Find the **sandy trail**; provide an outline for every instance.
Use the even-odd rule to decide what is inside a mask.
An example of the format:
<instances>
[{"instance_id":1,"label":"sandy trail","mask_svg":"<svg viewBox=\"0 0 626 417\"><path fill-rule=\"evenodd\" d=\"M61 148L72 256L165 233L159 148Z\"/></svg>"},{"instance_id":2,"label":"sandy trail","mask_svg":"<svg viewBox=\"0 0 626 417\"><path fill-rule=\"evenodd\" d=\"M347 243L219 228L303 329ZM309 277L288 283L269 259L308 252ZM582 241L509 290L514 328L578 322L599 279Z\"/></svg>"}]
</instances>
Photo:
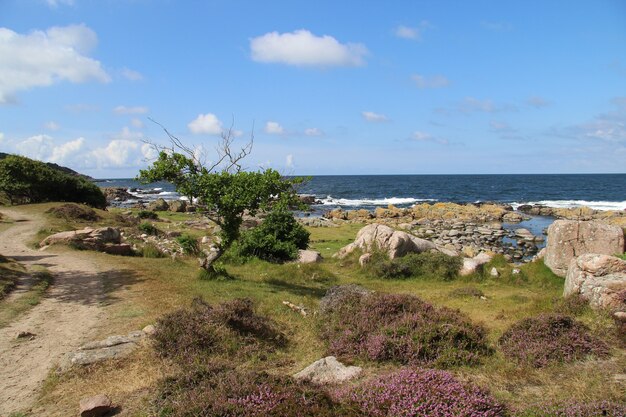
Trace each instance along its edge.
<instances>
[{"instance_id":1,"label":"sandy trail","mask_svg":"<svg viewBox=\"0 0 626 417\"><path fill-rule=\"evenodd\" d=\"M104 310L99 306L104 296L101 277L108 272L79 252L56 253L52 250L40 251L31 249L25 245L43 225L43 220L32 215L22 213L14 209L3 208L1 212L16 222L10 228L0 233L0 254L17 260L28 268L38 264L45 267L54 275L54 282L40 303L6 327L0 329L0 416L5 417L12 412L28 410L34 403L41 387L49 372L65 353L75 349L94 336L96 325L104 319ZM31 340L15 340L19 331L27 331L37 335Z\"/></svg>"}]
</instances>

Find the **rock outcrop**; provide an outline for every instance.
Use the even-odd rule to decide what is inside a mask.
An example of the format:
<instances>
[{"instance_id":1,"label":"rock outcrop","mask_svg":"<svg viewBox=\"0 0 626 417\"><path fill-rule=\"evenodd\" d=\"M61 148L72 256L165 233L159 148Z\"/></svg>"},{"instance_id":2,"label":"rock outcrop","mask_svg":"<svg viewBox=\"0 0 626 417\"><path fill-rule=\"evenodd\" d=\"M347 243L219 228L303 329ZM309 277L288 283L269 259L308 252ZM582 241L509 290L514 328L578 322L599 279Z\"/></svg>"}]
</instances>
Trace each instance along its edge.
<instances>
[{"instance_id":1,"label":"rock outcrop","mask_svg":"<svg viewBox=\"0 0 626 417\"><path fill-rule=\"evenodd\" d=\"M126 357L138 347L140 342L148 335L148 332L142 331L135 331L125 335L119 335L111 336L103 340L90 342L80 347L77 351L69 352L63 359L60 365L60 369L64 371L76 365L87 365L104 361L111 359L116 359Z\"/></svg>"},{"instance_id":2,"label":"rock outcrop","mask_svg":"<svg viewBox=\"0 0 626 417\"><path fill-rule=\"evenodd\" d=\"M322 257L320 253L316 251L310 250L299 250L299 253L297 262L302 264L317 263L322 261Z\"/></svg>"},{"instance_id":3,"label":"rock outcrop","mask_svg":"<svg viewBox=\"0 0 626 417\"><path fill-rule=\"evenodd\" d=\"M121 234L119 229L110 227L94 228L87 227L81 230L70 231L57 233L49 236L42 241L39 246L43 248L53 244L60 244L73 245L82 249L95 250L117 255L130 255L133 253L132 248L129 244L121 243Z\"/></svg>"},{"instance_id":4,"label":"rock outcrop","mask_svg":"<svg viewBox=\"0 0 626 417\"><path fill-rule=\"evenodd\" d=\"M436 245L429 241L415 237L404 231L396 231L388 226L380 224L371 224L362 228L358 233L354 242L340 249L334 256L340 259L344 258L355 250L360 249L365 252L370 252L374 250L380 250L386 252L391 260L392 259L403 256L409 253L419 253L431 250L437 250Z\"/></svg>"},{"instance_id":5,"label":"rock outcrop","mask_svg":"<svg viewBox=\"0 0 626 417\"><path fill-rule=\"evenodd\" d=\"M462 276L466 276L471 274L477 271L483 265L489 262L493 257L486 253L481 253L472 258L464 258L462 267L459 273Z\"/></svg>"},{"instance_id":6,"label":"rock outcrop","mask_svg":"<svg viewBox=\"0 0 626 417\"><path fill-rule=\"evenodd\" d=\"M602 254L585 254L571 260L566 277L563 296L578 294L589 302L592 307L620 311L626 311L626 261L616 257Z\"/></svg>"},{"instance_id":7,"label":"rock outcrop","mask_svg":"<svg viewBox=\"0 0 626 417\"><path fill-rule=\"evenodd\" d=\"M136 199L136 197L128 192L125 188L119 187L106 187L101 189L104 194L108 204L115 202L121 202L133 199Z\"/></svg>"},{"instance_id":8,"label":"rock outcrop","mask_svg":"<svg viewBox=\"0 0 626 417\"><path fill-rule=\"evenodd\" d=\"M362 371L362 367L352 366L345 366L333 356L328 356L313 363L301 371L293 375L294 378L300 380L307 380L319 384L330 384L343 382L357 377Z\"/></svg>"},{"instance_id":9,"label":"rock outcrop","mask_svg":"<svg viewBox=\"0 0 626 417\"><path fill-rule=\"evenodd\" d=\"M158 199L149 203L147 207L147 210L154 211L168 211L169 209L169 203L165 200L161 198Z\"/></svg>"},{"instance_id":10,"label":"rock outcrop","mask_svg":"<svg viewBox=\"0 0 626 417\"><path fill-rule=\"evenodd\" d=\"M556 274L564 278L567 273L567 269L573 259L581 255L590 253L611 255L624 253L624 233L620 227L597 221L586 221L556 220L548 229L548 239L544 261L547 266Z\"/></svg>"}]
</instances>

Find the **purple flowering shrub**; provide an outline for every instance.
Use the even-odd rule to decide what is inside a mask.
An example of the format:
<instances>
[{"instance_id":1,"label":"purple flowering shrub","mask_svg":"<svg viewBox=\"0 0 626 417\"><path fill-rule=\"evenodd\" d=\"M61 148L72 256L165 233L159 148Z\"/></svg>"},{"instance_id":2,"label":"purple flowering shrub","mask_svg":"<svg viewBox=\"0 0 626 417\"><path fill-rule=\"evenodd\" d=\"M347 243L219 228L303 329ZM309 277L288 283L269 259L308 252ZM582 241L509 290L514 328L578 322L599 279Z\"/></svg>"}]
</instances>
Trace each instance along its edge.
<instances>
[{"instance_id":1,"label":"purple flowering shrub","mask_svg":"<svg viewBox=\"0 0 626 417\"><path fill-rule=\"evenodd\" d=\"M321 337L328 342L329 353L342 358L357 358L381 362L389 361L407 364L443 367L477 363L481 355L490 354L491 350L488 346L485 329L472 323L459 311L446 308L437 308L412 295L386 294L373 294L366 297L357 297L347 298L344 303L337 306L322 318Z\"/></svg>"},{"instance_id":2,"label":"purple flowering shrub","mask_svg":"<svg viewBox=\"0 0 626 417\"><path fill-rule=\"evenodd\" d=\"M591 335L588 327L568 316L557 314L542 314L535 317L524 319L513 325L505 332L499 340L500 347L504 355L521 363L525 363L535 367L544 367L553 363L564 362L572 362L589 356L606 357L609 352L608 346L601 340Z\"/></svg>"},{"instance_id":3,"label":"purple flowering shrub","mask_svg":"<svg viewBox=\"0 0 626 417\"><path fill-rule=\"evenodd\" d=\"M195 298L190 309L180 309L166 315L158 320L155 333L153 337L153 344L158 354L162 357L171 358L183 364L191 364L205 361L210 359L211 355L244 356L260 352L266 352L285 345L287 340L271 319L257 315L254 311L252 301L248 299L237 299L225 302L215 306L210 305L199 298Z\"/></svg>"},{"instance_id":4,"label":"purple flowering shrub","mask_svg":"<svg viewBox=\"0 0 626 417\"><path fill-rule=\"evenodd\" d=\"M360 415L371 417L503 417L508 415L506 408L485 391L473 386L461 383L448 372L439 370L427 370L418 368L401 370L374 378L353 389L338 394L346 403L360 410Z\"/></svg>"},{"instance_id":5,"label":"purple flowering shrub","mask_svg":"<svg viewBox=\"0 0 626 417\"><path fill-rule=\"evenodd\" d=\"M164 379L157 390L157 395L152 404L154 415L176 417L216 416L225 417L249 417L274 416L279 417L314 416L327 417L336 416L355 417L359 414L343 411L340 405L333 402L327 393L320 388L304 382L299 382L285 376L274 376L261 372L238 370L228 366L212 364L194 369L175 377Z\"/></svg>"},{"instance_id":6,"label":"purple flowering shrub","mask_svg":"<svg viewBox=\"0 0 626 417\"><path fill-rule=\"evenodd\" d=\"M515 413L514 417L599 417L603 416L612 417L622 417L626 416L626 403L620 403L609 401L598 401L585 403L574 401L561 403L554 404L552 403L537 405Z\"/></svg>"}]
</instances>

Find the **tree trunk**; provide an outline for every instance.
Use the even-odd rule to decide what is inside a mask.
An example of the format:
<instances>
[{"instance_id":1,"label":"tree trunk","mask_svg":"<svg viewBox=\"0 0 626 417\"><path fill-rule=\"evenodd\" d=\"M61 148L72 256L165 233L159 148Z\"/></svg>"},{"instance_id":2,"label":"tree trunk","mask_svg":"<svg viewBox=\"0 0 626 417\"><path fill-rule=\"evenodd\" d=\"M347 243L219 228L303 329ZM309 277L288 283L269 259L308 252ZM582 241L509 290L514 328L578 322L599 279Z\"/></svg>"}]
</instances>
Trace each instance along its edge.
<instances>
[{"instance_id":1,"label":"tree trunk","mask_svg":"<svg viewBox=\"0 0 626 417\"><path fill-rule=\"evenodd\" d=\"M211 273L216 273L215 269L213 265L224 253L223 248L219 247L214 250L209 251L205 250L203 251L206 256L205 258L199 258L200 266L206 270Z\"/></svg>"}]
</instances>

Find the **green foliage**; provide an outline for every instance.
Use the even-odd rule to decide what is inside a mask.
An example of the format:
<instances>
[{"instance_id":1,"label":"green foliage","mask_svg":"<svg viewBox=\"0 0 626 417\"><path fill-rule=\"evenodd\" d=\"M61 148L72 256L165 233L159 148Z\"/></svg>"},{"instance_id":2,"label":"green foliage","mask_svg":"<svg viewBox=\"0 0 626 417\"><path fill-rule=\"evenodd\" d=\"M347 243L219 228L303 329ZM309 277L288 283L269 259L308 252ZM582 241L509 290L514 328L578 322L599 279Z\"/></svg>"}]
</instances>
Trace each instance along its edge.
<instances>
[{"instance_id":1,"label":"green foliage","mask_svg":"<svg viewBox=\"0 0 626 417\"><path fill-rule=\"evenodd\" d=\"M141 255L145 258L161 258L165 257L165 255L154 244L148 243L141 250Z\"/></svg>"},{"instance_id":2,"label":"green foliage","mask_svg":"<svg viewBox=\"0 0 626 417\"><path fill-rule=\"evenodd\" d=\"M379 253L375 254L368 266L375 276L387 279L418 277L423 278L433 278L445 281L450 281L456 278L460 269L462 261L460 257L453 257L437 252L425 252L417 254L409 254L403 257L390 260L383 254Z\"/></svg>"},{"instance_id":3,"label":"green foliage","mask_svg":"<svg viewBox=\"0 0 626 417\"><path fill-rule=\"evenodd\" d=\"M176 238L176 239L185 254L194 255L199 253L200 249L198 242L196 238L188 234L183 234Z\"/></svg>"},{"instance_id":4,"label":"green foliage","mask_svg":"<svg viewBox=\"0 0 626 417\"><path fill-rule=\"evenodd\" d=\"M48 202L49 201L63 201L83 203L98 208L106 208L106 199L98 186L83 178L54 169L39 161L16 155L10 155L0 161L0 192L4 193L9 200L11 204Z\"/></svg>"},{"instance_id":5,"label":"green foliage","mask_svg":"<svg viewBox=\"0 0 626 417\"><path fill-rule=\"evenodd\" d=\"M67 203L47 210L47 213L49 213L56 217L61 218L67 220L83 220L93 222L100 220L100 216L91 208L77 205L78 204Z\"/></svg>"},{"instance_id":6,"label":"green foliage","mask_svg":"<svg viewBox=\"0 0 626 417\"><path fill-rule=\"evenodd\" d=\"M155 236L158 235L159 231L157 227L152 224L151 222L145 221L138 225L138 229L142 232L146 234Z\"/></svg>"},{"instance_id":7,"label":"green foliage","mask_svg":"<svg viewBox=\"0 0 626 417\"><path fill-rule=\"evenodd\" d=\"M268 261L277 262L291 260L297 258L298 254L298 249L306 249L309 242L309 233L303 226L299 224L291 213L284 209L279 209L271 211L264 221L260 225L253 229L242 234L237 247L238 253L242 256L254 256Z\"/></svg>"},{"instance_id":8,"label":"green foliage","mask_svg":"<svg viewBox=\"0 0 626 417\"><path fill-rule=\"evenodd\" d=\"M147 210L141 210L137 213L137 217L140 219L147 219L154 220L158 219L158 214L155 212Z\"/></svg>"}]
</instances>

